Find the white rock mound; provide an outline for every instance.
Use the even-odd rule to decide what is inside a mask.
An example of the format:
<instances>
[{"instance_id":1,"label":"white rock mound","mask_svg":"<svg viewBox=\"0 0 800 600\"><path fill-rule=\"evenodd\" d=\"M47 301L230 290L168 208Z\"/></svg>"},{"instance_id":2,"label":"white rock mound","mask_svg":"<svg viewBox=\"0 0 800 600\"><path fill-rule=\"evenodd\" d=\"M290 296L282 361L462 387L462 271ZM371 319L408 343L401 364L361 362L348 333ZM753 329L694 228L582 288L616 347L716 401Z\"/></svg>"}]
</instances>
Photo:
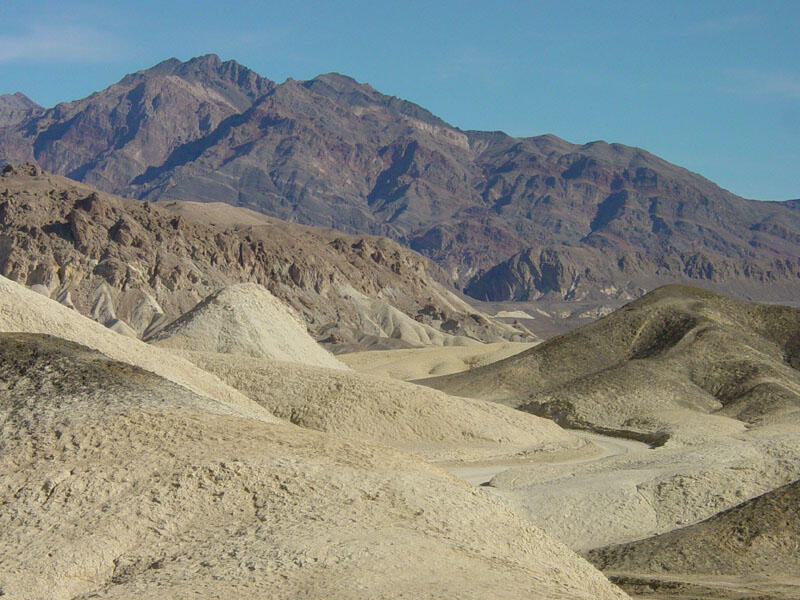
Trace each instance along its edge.
<instances>
[{"instance_id":1,"label":"white rock mound","mask_svg":"<svg viewBox=\"0 0 800 600\"><path fill-rule=\"evenodd\" d=\"M227 287L210 295L189 311L158 332L145 339L152 344L170 349L244 355L256 358L266 358L329 368L346 369L348 368L318 344L308 333L305 326L289 307L275 297L264 287L254 283L243 283Z\"/></svg>"}]
</instances>

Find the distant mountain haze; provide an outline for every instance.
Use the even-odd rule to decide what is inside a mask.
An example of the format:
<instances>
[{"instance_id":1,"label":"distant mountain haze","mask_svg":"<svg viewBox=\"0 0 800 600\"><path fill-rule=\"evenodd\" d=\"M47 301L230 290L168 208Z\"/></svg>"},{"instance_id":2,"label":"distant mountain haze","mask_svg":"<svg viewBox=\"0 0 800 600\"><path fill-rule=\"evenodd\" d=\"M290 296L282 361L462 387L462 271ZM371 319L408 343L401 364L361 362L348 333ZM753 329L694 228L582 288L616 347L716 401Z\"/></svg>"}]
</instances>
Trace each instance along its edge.
<instances>
[{"instance_id":1,"label":"distant mountain haze","mask_svg":"<svg viewBox=\"0 0 800 600\"><path fill-rule=\"evenodd\" d=\"M577 301L618 304L664 283L684 279L753 300L794 301L800 288L800 201L762 202L740 198L692 172L669 163L641 149L599 141L577 146L551 135L515 139L501 132L461 131L413 103L380 93L339 73L277 84L240 65L209 55L182 62L174 58L129 76L99 93L45 110L19 94L0 97L0 162L36 161L42 168L120 195L151 200L220 201L291 221L390 237L435 260L455 285L480 300Z\"/></svg>"}]
</instances>

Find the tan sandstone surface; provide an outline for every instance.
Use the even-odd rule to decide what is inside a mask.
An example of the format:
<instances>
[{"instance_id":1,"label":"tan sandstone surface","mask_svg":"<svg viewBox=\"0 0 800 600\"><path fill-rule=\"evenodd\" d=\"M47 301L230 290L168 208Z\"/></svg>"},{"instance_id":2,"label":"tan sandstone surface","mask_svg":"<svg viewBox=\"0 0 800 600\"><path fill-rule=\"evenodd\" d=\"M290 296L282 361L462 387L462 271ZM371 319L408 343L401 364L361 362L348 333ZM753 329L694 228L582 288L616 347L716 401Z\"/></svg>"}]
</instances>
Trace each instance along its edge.
<instances>
[{"instance_id":1,"label":"tan sandstone surface","mask_svg":"<svg viewBox=\"0 0 800 600\"><path fill-rule=\"evenodd\" d=\"M495 469L487 486L511 506L573 548L583 551L625 542L625 559L636 572L615 573L622 563L608 566L610 574L635 578L623 584L631 593L654 598L792 598L800 596L800 582L791 567L793 558L770 544L752 546L740 566L721 573L709 557L707 565L685 574L678 565L696 552L681 545L693 538L676 532L800 479L800 382L799 363L800 313L799 309L742 302L697 288L670 286L655 291L598 321L494 364L423 382L448 392L492 400L554 419L562 425L649 442L651 448L636 447L597 459L555 464L507 464ZM654 540L674 539L672 561L640 539L658 535ZM765 532L785 521L786 515L774 510L757 529ZM759 582L746 579L757 563L767 570L758 572ZM783 582L774 589L763 586L769 580Z\"/></svg>"},{"instance_id":2,"label":"tan sandstone surface","mask_svg":"<svg viewBox=\"0 0 800 600\"><path fill-rule=\"evenodd\" d=\"M139 367L114 360L74 342L36 334L3 333L0 348L0 587L5 598L19 599L246 597L279 598L503 598L606 599L626 597L583 559L513 513L501 501L410 456L383 447L241 415L234 404L217 403Z\"/></svg>"}]
</instances>

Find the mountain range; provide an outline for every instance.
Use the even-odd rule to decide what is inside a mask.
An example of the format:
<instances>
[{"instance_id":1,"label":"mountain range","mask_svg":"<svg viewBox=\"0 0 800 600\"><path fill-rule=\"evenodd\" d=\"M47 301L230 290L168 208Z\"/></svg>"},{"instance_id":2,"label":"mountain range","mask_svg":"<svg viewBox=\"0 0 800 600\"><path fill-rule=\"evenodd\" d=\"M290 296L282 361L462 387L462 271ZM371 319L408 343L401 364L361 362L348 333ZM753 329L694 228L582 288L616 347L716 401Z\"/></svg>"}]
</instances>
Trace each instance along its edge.
<instances>
[{"instance_id":1,"label":"mountain range","mask_svg":"<svg viewBox=\"0 0 800 600\"><path fill-rule=\"evenodd\" d=\"M0 96L0 162L35 161L44 169L123 196L149 200L180 200L224 202L290 221L335 228L344 232L387 236L431 258L443 268L442 277L476 299L496 301L584 301L617 305L665 282L689 281L749 299L792 302L800 287L800 201L764 202L740 198L706 179L638 148L598 141L578 146L551 135L517 139L502 132L461 131L416 104L383 94L348 77L331 72L306 81L276 83L235 62L208 55L182 62L174 58L128 76L90 97L44 109L20 94Z\"/></svg>"}]
</instances>

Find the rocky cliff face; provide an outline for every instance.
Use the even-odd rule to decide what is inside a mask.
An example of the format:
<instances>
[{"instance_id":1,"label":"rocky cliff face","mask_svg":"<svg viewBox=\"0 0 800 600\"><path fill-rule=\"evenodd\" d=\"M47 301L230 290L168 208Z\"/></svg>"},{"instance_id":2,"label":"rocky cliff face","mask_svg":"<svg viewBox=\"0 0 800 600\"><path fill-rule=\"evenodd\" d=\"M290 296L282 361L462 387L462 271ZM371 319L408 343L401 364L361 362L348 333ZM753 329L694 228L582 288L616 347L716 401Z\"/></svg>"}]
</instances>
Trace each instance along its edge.
<instances>
[{"instance_id":1,"label":"rocky cliff face","mask_svg":"<svg viewBox=\"0 0 800 600\"><path fill-rule=\"evenodd\" d=\"M247 281L262 284L302 315L312 335L333 345L365 347L464 344L475 340L530 339L528 332L495 322L469 306L430 276L429 269L437 269L421 256L389 240L291 224L230 206L173 202L167 205L122 199L60 177L48 175L31 163L5 167L0 178L0 273L80 311L115 330L135 336L150 334L185 312L209 294L230 284Z\"/></svg>"},{"instance_id":2,"label":"rocky cliff face","mask_svg":"<svg viewBox=\"0 0 800 600\"><path fill-rule=\"evenodd\" d=\"M550 135L517 139L498 132L459 131L422 108L335 73L278 85L233 62L206 55L183 63L173 59L127 77L103 91L82 100L31 113L25 120L0 128L0 160L35 160L46 169L116 193L148 200L222 201L288 220L337 228L346 232L386 235L435 260L458 286L480 299L501 300L552 297L562 300L594 297L615 301L620 289L630 296L675 279L710 282L731 293L746 289L750 298L789 301L797 295L800 224L796 202L766 203L741 199L701 177L636 148L602 142L575 145ZM557 274L535 273L553 264Z\"/></svg>"}]
</instances>

